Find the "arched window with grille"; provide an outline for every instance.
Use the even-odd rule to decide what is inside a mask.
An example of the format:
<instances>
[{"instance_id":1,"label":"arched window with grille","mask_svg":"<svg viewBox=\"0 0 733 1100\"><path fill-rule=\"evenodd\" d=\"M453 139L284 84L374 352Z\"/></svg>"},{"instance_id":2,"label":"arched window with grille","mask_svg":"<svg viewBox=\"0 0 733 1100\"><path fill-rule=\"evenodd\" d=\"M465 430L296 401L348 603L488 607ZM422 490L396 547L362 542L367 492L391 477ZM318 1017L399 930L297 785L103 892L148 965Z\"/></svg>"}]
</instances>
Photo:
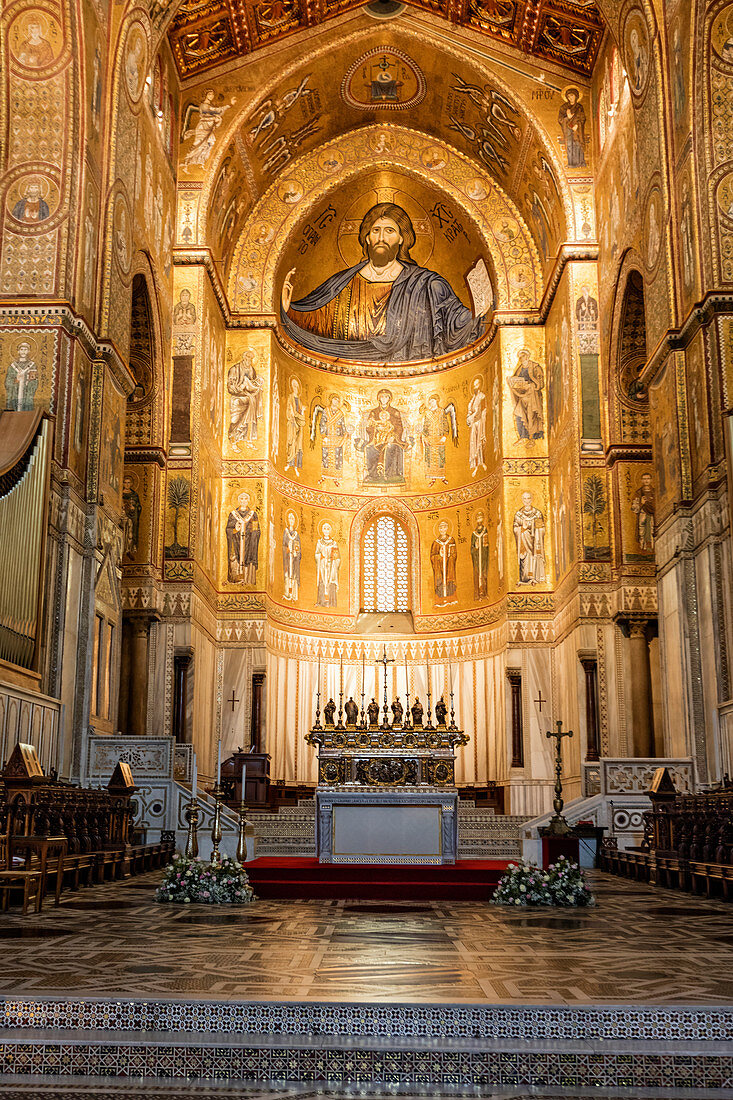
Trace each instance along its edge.
<instances>
[{"instance_id":1,"label":"arched window with grille","mask_svg":"<svg viewBox=\"0 0 733 1100\"><path fill-rule=\"evenodd\" d=\"M365 528L362 541L362 610L366 612L410 612L410 578L409 543L407 530L400 521L390 514L381 514L373 519Z\"/></svg>"}]
</instances>

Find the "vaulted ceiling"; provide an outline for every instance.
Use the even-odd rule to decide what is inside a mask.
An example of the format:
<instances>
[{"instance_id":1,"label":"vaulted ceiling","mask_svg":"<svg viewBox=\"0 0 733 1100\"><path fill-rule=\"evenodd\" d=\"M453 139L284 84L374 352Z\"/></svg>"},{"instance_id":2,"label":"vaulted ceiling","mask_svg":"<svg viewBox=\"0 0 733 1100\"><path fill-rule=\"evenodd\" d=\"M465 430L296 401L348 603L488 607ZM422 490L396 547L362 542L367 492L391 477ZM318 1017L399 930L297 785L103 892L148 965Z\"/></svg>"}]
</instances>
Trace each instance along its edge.
<instances>
[{"instance_id":1,"label":"vaulted ceiling","mask_svg":"<svg viewBox=\"0 0 733 1100\"><path fill-rule=\"evenodd\" d=\"M252 52L307 27L315 26L348 10L361 6L365 0L184 0L168 33L181 78L193 76ZM540 59L559 64L578 74L590 75L602 39L604 23L592 0L417 0L409 0L414 6L517 48Z\"/></svg>"}]
</instances>

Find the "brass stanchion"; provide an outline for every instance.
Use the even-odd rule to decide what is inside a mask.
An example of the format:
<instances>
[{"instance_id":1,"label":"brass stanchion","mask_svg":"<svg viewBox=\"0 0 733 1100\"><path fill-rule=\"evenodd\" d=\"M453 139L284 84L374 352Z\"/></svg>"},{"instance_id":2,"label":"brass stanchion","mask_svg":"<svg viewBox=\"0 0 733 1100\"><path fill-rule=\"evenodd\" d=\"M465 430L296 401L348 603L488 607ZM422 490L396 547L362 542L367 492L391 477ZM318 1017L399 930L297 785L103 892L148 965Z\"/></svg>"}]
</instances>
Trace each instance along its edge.
<instances>
[{"instance_id":1,"label":"brass stanchion","mask_svg":"<svg viewBox=\"0 0 733 1100\"><path fill-rule=\"evenodd\" d=\"M239 817L238 840L236 852L236 861L243 865L247 859L246 824L245 815L246 805L243 799L239 807Z\"/></svg>"},{"instance_id":2,"label":"brass stanchion","mask_svg":"<svg viewBox=\"0 0 733 1100\"><path fill-rule=\"evenodd\" d=\"M184 816L188 824L188 829L185 850L185 855L187 859L196 859L199 853L198 840L198 826L200 818L200 812L197 798L193 797L190 802Z\"/></svg>"},{"instance_id":3,"label":"brass stanchion","mask_svg":"<svg viewBox=\"0 0 733 1100\"><path fill-rule=\"evenodd\" d=\"M221 800L222 790L221 785L217 782L213 789L213 793L215 804L211 836L212 842L211 865L217 865L221 863L221 859L219 847L222 838L221 819Z\"/></svg>"}]
</instances>

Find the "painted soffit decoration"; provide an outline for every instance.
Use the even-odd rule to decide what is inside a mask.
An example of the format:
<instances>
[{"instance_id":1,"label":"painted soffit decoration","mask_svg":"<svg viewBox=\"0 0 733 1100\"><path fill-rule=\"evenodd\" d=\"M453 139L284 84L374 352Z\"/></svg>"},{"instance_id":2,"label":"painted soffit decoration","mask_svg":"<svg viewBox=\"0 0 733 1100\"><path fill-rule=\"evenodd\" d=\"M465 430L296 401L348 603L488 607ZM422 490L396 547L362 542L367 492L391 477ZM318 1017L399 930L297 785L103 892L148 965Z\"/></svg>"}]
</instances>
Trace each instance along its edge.
<instances>
[{"instance_id":1,"label":"painted soffit decoration","mask_svg":"<svg viewBox=\"0 0 733 1100\"><path fill-rule=\"evenodd\" d=\"M224 62L241 57L302 29L318 25L339 14L362 5L365 0L184 0L173 21L169 33L172 50L181 77L186 78L206 71ZM409 0L413 5L521 50L540 59L560 64L578 74L590 75L600 46L604 26L601 16L591 0Z\"/></svg>"}]
</instances>

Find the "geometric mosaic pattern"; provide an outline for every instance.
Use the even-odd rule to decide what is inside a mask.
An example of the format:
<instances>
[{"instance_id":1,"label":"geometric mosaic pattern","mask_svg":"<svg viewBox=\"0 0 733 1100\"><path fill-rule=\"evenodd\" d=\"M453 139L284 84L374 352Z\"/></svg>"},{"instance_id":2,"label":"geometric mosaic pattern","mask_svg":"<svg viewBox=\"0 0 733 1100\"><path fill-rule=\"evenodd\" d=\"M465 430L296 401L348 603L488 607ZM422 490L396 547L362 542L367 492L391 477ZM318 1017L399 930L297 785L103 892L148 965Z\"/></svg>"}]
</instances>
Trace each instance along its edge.
<instances>
[{"instance_id":1,"label":"geometric mosaic pattern","mask_svg":"<svg viewBox=\"0 0 733 1100\"><path fill-rule=\"evenodd\" d=\"M571 1048L569 1044L553 1044L546 1051L529 1042L523 1050L488 1049L489 1044L471 1048L458 1044L426 1045L422 1050L406 1045L367 1043L362 1047L350 1045L346 1049L306 1042L284 1044L275 1035L261 1045L169 1042L157 1044L150 1039L97 1043L81 1040L10 1040L0 1044L0 1079L16 1074L34 1074L43 1076L128 1077L180 1080L200 1079L251 1082L296 1082L314 1085L356 1085L459 1087L465 1086L586 1087L727 1089L733 1086L733 1055L714 1050L651 1052L632 1045L620 1051L601 1043L597 1050Z\"/></svg>"},{"instance_id":2,"label":"geometric mosaic pattern","mask_svg":"<svg viewBox=\"0 0 733 1100\"><path fill-rule=\"evenodd\" d=\"M193 999L197 1001L293 1001L397 1004L572 1005L584 1004L733 1005L733 908L722 902L688 896L593 873L598 906L579 910L514 910L473 901L408 903L319 900L298 901L262 900L247 908L158 905L152 896L160 871L62 896L62 904L24 918L16 909L0 919L0 993L14 998L60 996Z\"/></svg>"},{"instance_id":3,"label":"geometric mosaic pattern","mask_svg":"<svg viewBox=\"0 0 733 1100\"><path fill-rule=\"evenodd\" d=\"M370 1100L424 1100L428 1096L434 1100L454 1100L458 1097L469 1097L484 1100L559 1100L618 1100L619 1095L630 1096L627 1090L595 1088L592 1092L565 1087L560 1090L528 1092L524 1089L475 1089L464 1086L456 1090L436 1092L422 1088L379 1091L357 1087L341 1086L337 1088L290 1085L272 1088L242 1085L235 1088L209 1082L189 1086L161 1081L145 1085L131 1085L127 1082L116 1084L90 1084L84 1081L60 1082L50 1085L16 1083L10 1079L4 1085L1 1096L41 1100L117 1100L123 1094L131 1100L205 1100L209 1097L219 1100L346 1100L368 1096ZM721 1096L718 1091L696 1088L692 1090L665 1087L663 1091L648 1093L660 1100L680 1100Z\"/></svg>"}]
</instances>

